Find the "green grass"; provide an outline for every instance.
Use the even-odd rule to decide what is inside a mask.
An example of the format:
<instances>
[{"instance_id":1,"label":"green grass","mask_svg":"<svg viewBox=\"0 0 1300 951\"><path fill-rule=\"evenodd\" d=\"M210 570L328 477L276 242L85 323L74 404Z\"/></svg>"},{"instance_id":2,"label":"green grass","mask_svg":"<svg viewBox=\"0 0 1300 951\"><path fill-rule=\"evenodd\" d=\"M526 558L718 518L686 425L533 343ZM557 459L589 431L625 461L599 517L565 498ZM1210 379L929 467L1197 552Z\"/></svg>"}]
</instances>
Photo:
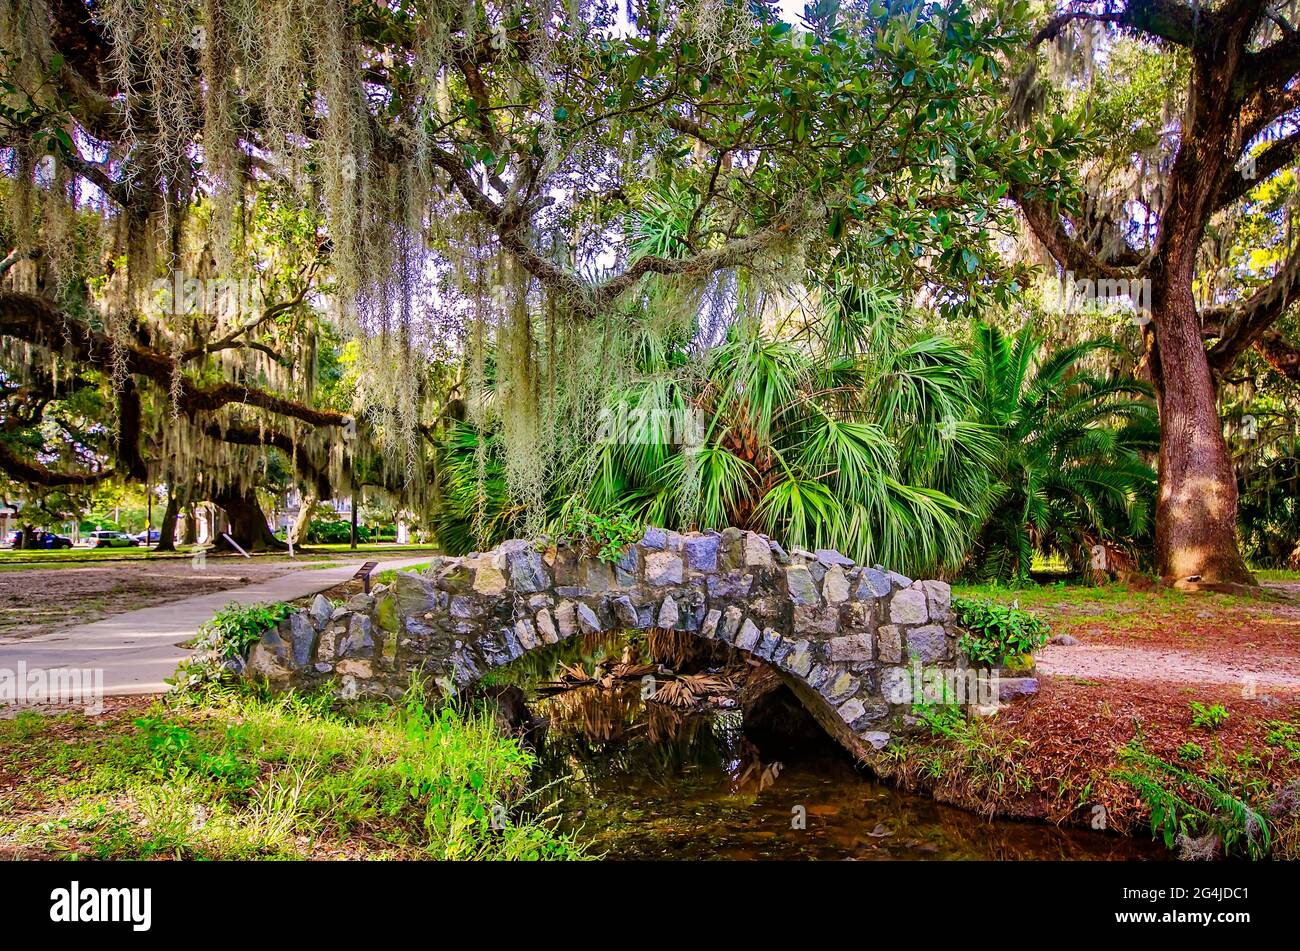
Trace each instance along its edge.
<instances>
[{"instance_id":1,"label":"green grass","mask_svg":"<svg viewBox=\"0 0 1300 951\"><path fill-rule=\"evenodd\" d=\"M374 580L379 583L390 584L395 581L398 570L405 572L418 573L428 568L431 562L423 562L398 569L392 568L386 569L379 572L374 576Z\"/></svg>"},{"instance_id":2,"label":"green grass","mask_svg":"<svg viewBox=\"0 0 1300 951\"><path fill-rule=\"evenodd\" d=\"M1215 607L1241 606L1259 603L1255 599L1211 592L1187 592L1172 588L1163 588L1146 591L1135 591L1122 584L1092 586L1076 584L1056 583L1018 587L984 584L975 585L955 584L952 589L954 597L984 598L1003 603L1018 602L1021 607L1033 609L1088 605L1099 611L1114 610L1126 614L1145 606L1175 609L1194 604Z\"/></svg>"},{"instance_id":3,"label":"green grass","mask_svg":"<svg viewBox=\"0 0 1300 951\"><path fill-rule=\"evenodd\" d=\"M91 720L79 714L50 717L27 713L0 723L0 770L21 778L0 797L0 845L39 857L230 859L311 858L563 859L581 857L583 849L572 837L556 833L554 815L535 813L527 786L533 755L498 732L490 714L428 703L415 687L402 704L337 707L326 697L289 696L275 699L249 692L215 694Z\"/></svg>"},{"instance_id":4,"label":"green grass","mask_svg":"<svg viewBox=\"0 0 1300 951\"><path fill-rule=\"evenodd\" d=\"M175 553L157 553L145 547L124 548L41 550L0 550L0 571L57 568L66 566L125 561L186 560L192 557L194 549L187 547ZM261 563L286 563L309 564L322 559L328 562L336 562L349 556L377 554L419 554L438 551L435 545L404 546L377 544L359 544L355 552L346 545L314 545L295 551L295 558L290 559L286 552L266 553L253 553L252 559ZM238 552L214 552L209 550L206 557L210 559L244 559Z\"/></svg>"}]
</instances>

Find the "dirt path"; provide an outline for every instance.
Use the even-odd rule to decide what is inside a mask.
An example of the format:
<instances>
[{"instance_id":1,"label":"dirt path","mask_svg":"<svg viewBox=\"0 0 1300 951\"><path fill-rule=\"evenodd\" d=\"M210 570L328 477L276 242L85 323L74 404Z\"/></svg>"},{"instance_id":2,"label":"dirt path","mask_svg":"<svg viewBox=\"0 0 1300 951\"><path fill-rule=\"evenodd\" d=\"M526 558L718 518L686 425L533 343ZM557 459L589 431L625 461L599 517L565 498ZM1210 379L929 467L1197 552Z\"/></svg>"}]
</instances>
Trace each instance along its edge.
<instances>
[{"instance_id":1,"label":"dirt path","mask_svg":"<svg viewBox=\"0 0 1300 951\"><path fill-rule=\"evenodd\" d=\"M1120 645L1085 646L1081 644L1071 647L1049 646L1038 655L1038 669L1042 673L1054 676L1066 676L1095 681L1112 680L1233 686L1241 689L1243 698L1266 689L1300 693L1300 665L1296 660L1268 656L1234 661L1222 656L1209 656L1181 651Z\"/></svg>"},{"instance_id":2,"label":"dirt path","mask_svg":"<svg viewBox=\"0 0 1300 951\"><path fill-rule=\"evenodd\" d=\"M0 670L39 671L72 670L87 672L101 696L162 693L168 689L166 681L189 652L184 645L194 637L199 626L230 600L242 603L289 601L333 588L347 580L365 558L355 556L332 567L293 569L278 572L276 577L232 591L220 591L122 613L97 621L0 644ZM381 567L402 568L428 560L428 556L378 560Z\"/></svg>"},{"instance_id":3,"label":"dirt path","mask_svg":"<svg viewBox=\"0 0 1300 951\"><path fill-rule=\"evenodd\" d=\"M0 645L64 630L130 611L267 582L294 572L355 561L360 557L329 554L304 556L297 561L247 559L237 556L207 557L200 568L186 558L110 562L102 564L33 568L0 572Z\"/></svg>"},{"instance_id":4,"label":"dirt path","mask_svg":"<svg viewBox=\"0 0 1300 951\"><path fill-rule=\"evenodd\" d=\"M1048 646L1038 655L1039 672L1056 677L1071 677L1093 682L1116 681L1178 686L1199 685L1234 688L1246 700L1265 692L1300 693L1300 600L1281 601L1206 595L1163 597L1135 593L1130 596L1064 604L1029 606L1049 619L1055 632L1078 640L1074 646ZM1291 599L1300 593L1300 584L1280 583L1269 587Z\"/></svg>"}]
</instances>

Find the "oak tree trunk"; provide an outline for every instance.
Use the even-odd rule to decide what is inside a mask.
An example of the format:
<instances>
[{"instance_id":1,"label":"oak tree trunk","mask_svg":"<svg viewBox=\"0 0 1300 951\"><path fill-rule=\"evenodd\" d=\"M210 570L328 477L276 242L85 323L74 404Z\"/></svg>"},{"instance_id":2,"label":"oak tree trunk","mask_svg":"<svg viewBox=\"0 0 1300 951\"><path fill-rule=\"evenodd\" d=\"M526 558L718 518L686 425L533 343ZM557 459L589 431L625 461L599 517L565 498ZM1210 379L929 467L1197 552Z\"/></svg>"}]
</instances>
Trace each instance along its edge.
<instances>
[{"instance_id":1,"label":"oak tree trunk","mask_svg":"<svg viewBox=\"0 0 1300 951\"><path fill-rule=\"evenodd\" d=\"M1240 554L1236 537L1237 483L1218 410L1216 388L1210 370L1189 280L1185 286L1167 287L1154 314L1157 359L1153 371L1161 423L1158 494L1156 512L1156 559L1160 577L1172 581L1194 578L1205 583L1256 583Z\"/></svg>"},{"instance_id":2,"label":"oak tree trunk","mask_svg":"<svg viewBox=\"0 0 1300 951\"><path fill-rule=\"evenodd\" d=\"M197 546L198 542L198 528L197 524L198 512L198 508L193 502L189 502L186 506L187 511L182 543L187 546L192 547Z\"/></svg>"},{"instance_id":3,"label":"oak tree trunk","mask_svg":"<svg viewBox=\"0 0 1300 951\"><path fill-rule=\"evenodd\" d=\"M155 552L176 552L175 539L175 531L179 508L179 500L174 491L168 494L166 507L159 528L159 539Z\"/></svg>"},{"instance_id":4,"label":"oak tree trunk","mask_svg":"<svg viewBox=\"0 0 1300 951\"><path fill-rule=\"evenodd\" d=\"M298 514L290 530L293 545L298 548L303 544L317 501L316 492L306 492L302 497Z\"/></svg>"},{"instance_id":5,"label":"oak tree trunk","mask_svg":"<svg viewBox=\"0 0 1300 951\"><path fill-rule=\"evenodd\" d=\"M287 545L272 534L254 490L248 489L241 492L233 489L226 489L212 500L227 513L230 524L229 534L244 551L277 551L286 549ZM218 538L216 543L224 545L224 539Z\"/></svg>"}]
</instances>

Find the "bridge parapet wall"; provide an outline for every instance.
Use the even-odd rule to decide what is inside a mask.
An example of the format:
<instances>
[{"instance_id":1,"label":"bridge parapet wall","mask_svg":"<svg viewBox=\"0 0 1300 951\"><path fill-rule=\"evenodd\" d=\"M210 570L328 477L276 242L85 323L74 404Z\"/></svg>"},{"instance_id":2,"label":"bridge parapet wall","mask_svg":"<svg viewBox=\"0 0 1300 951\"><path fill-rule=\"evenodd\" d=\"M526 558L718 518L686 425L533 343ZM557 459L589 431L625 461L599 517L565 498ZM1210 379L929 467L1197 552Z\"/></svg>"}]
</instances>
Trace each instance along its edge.
<instances>
[{"instance_id":1,"label":"bridge parapet wall","mask_svg":"<svg viewBox=\"0 0 1300 951\"><path fill-rule=\"evenodd\" d=\"M395 582L334 608L323 597L267 634L250 653L245 673L284 686L333 681L344 696L401 693L414 670L432 678L443 693L455 693L525 653L581 634L649 628L677 629L720 641L773 665L824 727L853 752L881 747L910 722L919 672L963 674L947 583L914 580L878 566L860 566L834 550L787 551L762 534L730 528L720 533L679 533L650 528L613 563L594 556L581 541L511 540L488 552L457 558L437 557L421 572L398 572Z\"/></svg>"}]
</instances>

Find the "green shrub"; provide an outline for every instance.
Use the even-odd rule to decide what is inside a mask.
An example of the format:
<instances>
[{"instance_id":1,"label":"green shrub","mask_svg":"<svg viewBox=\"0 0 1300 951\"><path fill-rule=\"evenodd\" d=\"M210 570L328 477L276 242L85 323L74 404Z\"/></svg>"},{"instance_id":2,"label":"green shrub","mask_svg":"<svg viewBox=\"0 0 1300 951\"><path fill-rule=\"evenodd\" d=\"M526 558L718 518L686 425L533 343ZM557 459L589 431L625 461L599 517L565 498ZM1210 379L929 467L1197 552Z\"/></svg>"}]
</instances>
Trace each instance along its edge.
<instances>
[{"instance_id":1,"label":"green shrub","mask_svg":"<svg viewBox=\"0 0 1300 951\"><path fill-rule=\"evenodd\" d=\"M244 656L265 632L273 628L293 612L293 606L282 602L243 605L232 601L201 626L193 644L194 654L180 665L174 678L168 681L181 690L204 687L219 682L225 678L233 660Z\"/></svg>"},{"instance_id":2,"label":"green shrub","mask_svg":"<svg viewBox=\"0 0 1300 951\"><path fill-rule=\"evenodd\" d=\"M343 544L351 541L351 525L349 521L341 520L312 520L308 525L305 535L306 544ZM359 524L357 528L357 541L363 543L371 541L371 532L366 526Z\"/></svg>"},{"instance_id":3,"label":"green shrub","mask_svg":"<svg viewBox=\"0 0 1300 951\"><path fill-rule=\"evenodd\" d=\"M243 656L262 635L290 615L293 610L292 605L282 602L243 605L232 601L199 628L199 643L213 648L223 657Z\"/></svg>"},{"instance_id":4,"label":"green shrub","mask_svg":"<svg viewBox=\"0 0 1300 951\"><path fill-rule=\"evenodd\" d=\"M626 546L639 540L644 535L644 524L624 514L599 515L582 508L575 507L570 509L557 528L561 535L575 538L587 542L599 559L609 562L615 562L620 558Z\"/></svg>"},{"instance_id":5,"label":"green shrub","mask_svg":"<svg viewBox=\"0 0 1300 951\"><path fill-rule=\"evenodd\" d=\"M960 647L973 664L999 666L1010 657L1034 653L1042 647L1050 633L1050 626L1046 621L1025 610L980 598L958 598L952 601L958 624L964 631L959 641Z\"/></svg>"}]
</instances>

